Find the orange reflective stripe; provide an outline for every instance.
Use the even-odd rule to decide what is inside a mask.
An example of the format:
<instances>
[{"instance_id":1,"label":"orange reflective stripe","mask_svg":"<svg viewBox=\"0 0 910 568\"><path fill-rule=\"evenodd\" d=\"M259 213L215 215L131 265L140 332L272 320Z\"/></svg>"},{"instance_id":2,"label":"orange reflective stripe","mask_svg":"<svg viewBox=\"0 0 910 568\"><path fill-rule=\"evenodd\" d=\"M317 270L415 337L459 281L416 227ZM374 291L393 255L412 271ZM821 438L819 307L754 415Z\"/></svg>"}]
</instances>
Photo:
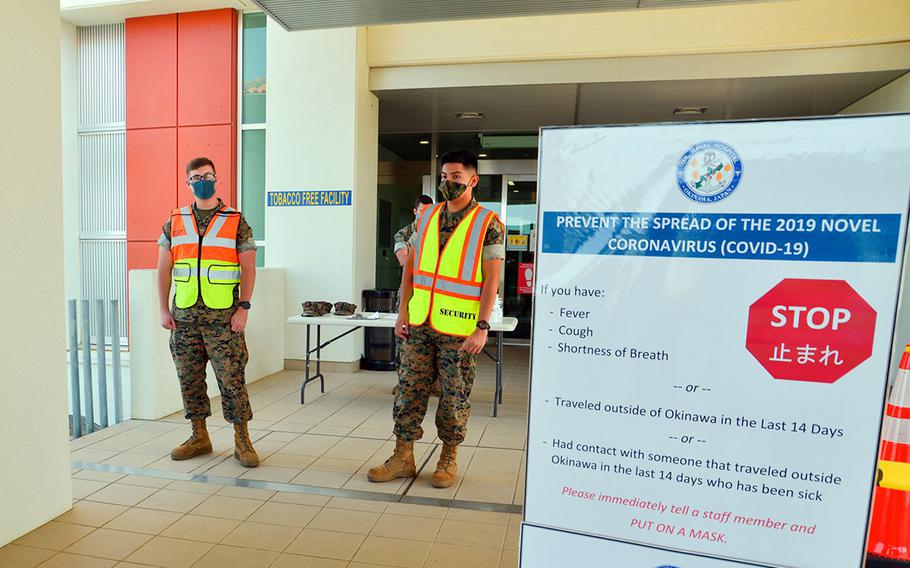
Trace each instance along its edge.
<instances>
[{"instance_id":1,"label":"orange reflective stripe","mask_svg":"<svg viewBox=\"0 0 910 568\"><path fill-rule=\"evenodd\" d=\"M464 280L460 278L456 277L452 277L441 274L437 275L437 280L446 281L461 284L474 285L478 283L473 280Z\"/></svg>"},{"instance_id":2,"label":"orange reflective stripe","mask_svg":"<svg viewBox=\"0 0 910 568\"><path fill-rule=\"evenodd\" d=\"M197 259L197 250L198 244L192 245L186 244L188 245L178 245L171 248L172 255L175 261L190 259Z\"/></svg>"},{"instance_id":3,"label":"orange reflective stripe","mask_svg":"<svg viewBox=\"0 0 910 568\"><path fill-rule=\"evenodd\" d=\"M480 297L480 294L474 295L467 295L453 291L449 290L443 290L438 287L433 290L434 295L445 296L466 300L475 301L479 301Z\"/></svg>"},{"instance_id":4,"label":"orange reflective stripe","mask_svg":"<svg viewBox=\"0 0 910 568\"><path fill-rule=\"evenodd\" d=\"M217 247L202 246L202 260L213 260L229 262L236 264L239 263L239 256L235 248Z\"/></svg>"},{"instance_id":5,"label":"orange reflective stripe","mask_svg":"<svg viewBox=\"0 0 910 568\"><path fill-rule=\"evenodd\" d=\"M468 281L438 275L435 282L435 290L444 293L449 293L458 294L458 297L469 299L479 299L482 292L482 282Z\"/></svg>"},{"instance_id":6,"label":"orange reflective stripe","mask_svg":"<svg viewBox=\"0 0 910 568\"><path fill-rule=\"evenodd\" d=\"M485 237L490 224L496 216L494 212L488 212L483 221L480 234L480 239L478 242L477 250L475 252L475 257L473 260L471 272L469 277L476 280L476 275L482 261Z\"/></svg>"}]
</instances>

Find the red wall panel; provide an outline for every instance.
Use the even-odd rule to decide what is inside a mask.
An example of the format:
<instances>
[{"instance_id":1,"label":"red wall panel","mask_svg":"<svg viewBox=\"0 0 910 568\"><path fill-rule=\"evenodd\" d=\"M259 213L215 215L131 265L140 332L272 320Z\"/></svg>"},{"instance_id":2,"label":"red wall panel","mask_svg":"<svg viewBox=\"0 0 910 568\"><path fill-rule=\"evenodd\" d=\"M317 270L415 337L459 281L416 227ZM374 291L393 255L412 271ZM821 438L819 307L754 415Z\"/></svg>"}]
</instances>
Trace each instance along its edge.
<instances>
[{"instance_id":1,"label":"red wall panel","mask_svg":"<svg viewBox=\"0 0 910 568\"><path fill-rule=\"evenodd\" d=\"M127 238L132 241L155 240L160 236L162 225L172 210L178 206L178 188L174 182L174 174L179 168L177 160L177 128L161 128L157 129L127 130L126 139L127 203Z\"/></svg>"},{"instance_id":2,"label":"red wall panel","mask_svg":"<svg viewBox=\"0 0 910 568\"><path fill-rule=\"evenodd\" d=\"M208 126L186 127L178 127L178 141L177 160L180 167L177 177L177 183L187 191L180 193L179 201L191 201L192 197L185 185L185 165L194 158L202 156L207 157L214 162L218 181L216 188L218 195L228 204L233 206L235 199L235 163L234 156L235 140L234 129L231 124Z\"/></svg>"},{"instance_id":3,"label":"red wall panel","mask_svg":"<svg viewBox=\"0 0 910 568\"><path fill-rule=\"evenodd\" d=\"M236 107L235 102L237 88L235 62L236 58L237 12L231 9L184 13L178 15L178 125L189 126L212 124L227 124L236 121Z\"/></svg>"},{"instance_id":4,"label":"red wall panel","mask_svg":"<svg viewBox=\"0 0 910 568\"><path fill-rule=\"evenodd\" d=\"M135 269L152 269L157 267L158 251L159 247L156 241L127 241L127 264L130 270Z\"/></svg>"},{"instance_id":5,"label":"red wall panel","mask_svg":"<svg viewBox=\"0 0 910 568\"><path fill-rule=\"evenodd\" d=\"M141 128L177 126L177 15L169 15L127 19L125 25L126 91L126 128Z\"/></svg>"},{"instance_id":6,"label":"red wall panel","mask_svg":"<svg viewBox=\"0 0 910 568\"><path fill-rule=\"evenodd\" d=\"M194 157L207 156L215 162L219 179L218 194L228 203L235 204L237 137L237 71L238 15L234 9L217 10L130 19L126 22L127 136L127 263L129 269L155 267L157 260L156 244L162 226L172 208L192 202L192 195L186 186L184 169L187 162Z\"/></svg>"}]
</instances>

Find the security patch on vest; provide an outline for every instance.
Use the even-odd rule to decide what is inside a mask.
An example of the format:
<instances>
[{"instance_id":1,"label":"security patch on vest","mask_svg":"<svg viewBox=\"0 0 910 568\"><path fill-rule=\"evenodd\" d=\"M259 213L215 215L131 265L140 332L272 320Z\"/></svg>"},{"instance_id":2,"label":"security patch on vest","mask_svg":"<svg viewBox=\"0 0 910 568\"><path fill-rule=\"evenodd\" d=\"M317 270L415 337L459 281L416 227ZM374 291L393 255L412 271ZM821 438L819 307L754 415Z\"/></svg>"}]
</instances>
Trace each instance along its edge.
<instances>
[{"instance_id":1,"label":"security patch on vest","mask_svg":"<svg viewBox=\"0 0 910 568\"><path fill-rule=\"evenodd\" d=\"M477 315L473 313L467 312L448 309L439 309L439 313L444 316L472 320L476 319Z\"/></svg>"}]
</instances>

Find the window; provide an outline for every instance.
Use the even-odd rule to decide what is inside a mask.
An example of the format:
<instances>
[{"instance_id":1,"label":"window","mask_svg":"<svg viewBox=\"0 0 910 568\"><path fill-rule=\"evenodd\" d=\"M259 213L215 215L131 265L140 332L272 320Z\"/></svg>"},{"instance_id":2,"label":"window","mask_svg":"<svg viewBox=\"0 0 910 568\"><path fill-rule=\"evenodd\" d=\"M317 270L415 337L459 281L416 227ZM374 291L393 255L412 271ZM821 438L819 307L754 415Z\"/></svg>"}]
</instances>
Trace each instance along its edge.
<instances>
[{"instance_id":1,"label":"window","mask_svg":"<svg viewBox=\"0 0 910 568\"><path fill-rule=\"evenodd\" d=\"M265 266L265 177L266 79L266 15L261 13L245 13L242 20L241 55L241 123L239 193L240 207L251 226L257 243L257 266Z\"/></svg>"},{"instance_id":2,"label":"window","mask_svg":"<svg viewBox=\"0 0 910 568\"><path fill-rule=\"evenodd\" d=\"M245 14L243 18L242 93L242 123L247 124L264 124L266 120L266 17L264 13Z\"/></svg>"},{"instance_id":3,"label":"window","mask_svg":"<svg viewBox=\"0 0 910 568\"><path fill-rule=\"evenodd\" d=\"M78 214L80 228L79 239L81 286L81 299L117 299L124 314L127 300L126 177L125 73L125 28L123 23L78 28L79 64L78 82L80 106L78 127L79 139L79 190L81 203ZM128 319L121 316L119 335L126 340L128 329ZM92 317L90 325L93 338L95 321Z\"/></svg>"}]
</instances>

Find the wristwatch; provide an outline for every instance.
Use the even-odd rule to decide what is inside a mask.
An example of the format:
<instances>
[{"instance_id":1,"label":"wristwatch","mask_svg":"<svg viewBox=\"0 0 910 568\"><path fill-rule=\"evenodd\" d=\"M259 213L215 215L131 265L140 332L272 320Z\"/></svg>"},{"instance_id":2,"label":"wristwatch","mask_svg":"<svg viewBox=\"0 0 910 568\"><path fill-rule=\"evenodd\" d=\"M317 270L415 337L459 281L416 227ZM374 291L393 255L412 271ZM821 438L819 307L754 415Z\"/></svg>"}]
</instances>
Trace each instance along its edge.
<instances>
[{"instance_id":1,"label":"wristwatch","mask_svg":"<svg viewBox=\"0 0 910 568\"><path fill-rule=\"evenodd\" d=\"M245 310L250 310L251 308L251 303L248 301L242 301L238 303L239 307Z\"/></svg>"},{"instance_id":2,"label":"wristwatch","mask_svg":"<svg viewBox=\"0 0 910 568\"><path fill-rule=\"evenodd\" d=\"M490 330L491 327L489 322L485 320L479 320L476 325L477 328L484 330Z\"/></svg>"}]
</instances>

